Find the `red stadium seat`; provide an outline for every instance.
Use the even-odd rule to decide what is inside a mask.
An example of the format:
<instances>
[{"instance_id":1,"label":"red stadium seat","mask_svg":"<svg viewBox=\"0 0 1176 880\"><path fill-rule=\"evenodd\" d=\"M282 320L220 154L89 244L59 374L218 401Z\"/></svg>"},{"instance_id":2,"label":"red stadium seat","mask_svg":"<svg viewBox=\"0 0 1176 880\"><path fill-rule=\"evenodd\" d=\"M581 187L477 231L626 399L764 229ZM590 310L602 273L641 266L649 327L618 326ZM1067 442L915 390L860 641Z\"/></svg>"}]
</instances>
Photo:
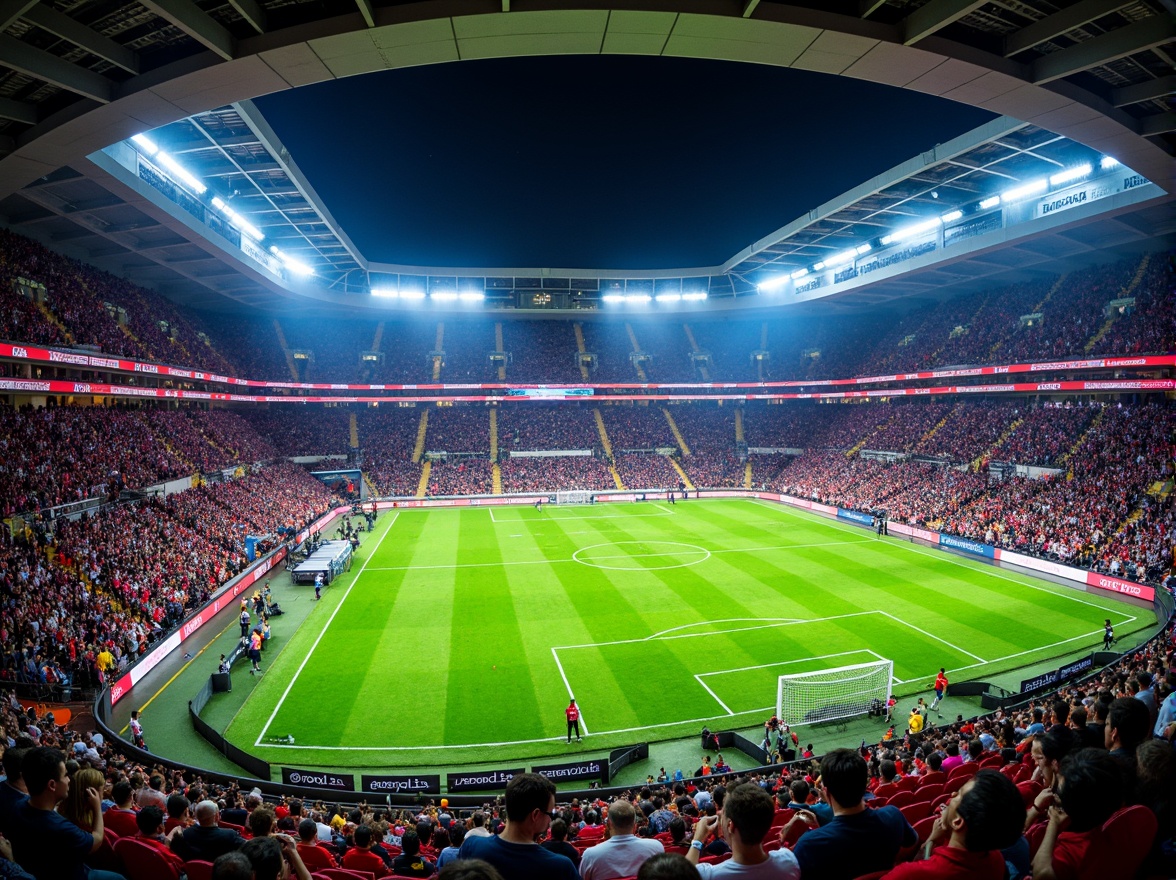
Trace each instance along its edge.
<instances>
[{"instance_id":1,"label":"red stadium seat","mask_svg":"<svg viewBox=\"0 0 1176 880\"><path fill-rule=\"evenodd\" d=\"M931 806L930 801L921 801L919 802L910 804L901 808L900 811L909 824L913 825L917 822L927 817L930 813Z\"/></svg>"},{"instance_id":2,"label":"red stadium seat","mask_svg":"<svg viewBox=\"0 0 1176 880\"><path fill-rule=\"evenodd\" d=\"M946 782L946 774L941 771L931 771L920 777L920 787L925 787L929 785L942 784Z\"/></svg>"},{"instance_id":3,"label":"red stadium seat","mask_svg":"<svg viewBox=\"0 0 1176 880\"><path fill-rule=\"evenodd\" d=\"M97 851L91 853L85 858L85 863L93 869L113 871L121 874L124 870L122 861L115 851L114 846L120 839L119 835L109 830L105 830L103 842Z\"/></svg>"},{"instance_id":4,"label":"red stadium seat","mask_svg":"<svg viewBox=\"0 0 1176 880\"><path fill-rule=\"evenodd\" d=\"M1005 761L1003 757L999 752L987 756L980 761L979 764L980 769L992 768L995 769L1001 767Z\"/></svg>"},{"instance_id":5,"label":"red stadium seat","mask_svg":"<svg viewBox=\"0 0 1176 880\"><path fill-rule=\"evenodd\" d=\"M945 792L934 799L931 803L931 811L933 815L940 806L948 802L954 796L954 792Z\"/></svg>"},{"instance_id":6,"label":"red stadium seat","mask_svg":"<svg viewBox=\"0 0 1176 880\"><path fill-rule=\"evenodd\" d=\"M1027 808L1033 804L1037 796L1044 788L1039 782L1031 780L1017 784L1017 787Z\"/></svg>"},{"instance_id":7,"label":"red stadium seat","mask_svg":"<svg viewBox=\"0 0 1176 880\"><path fill-rule=\"evenodd\" d=\"M970 762L954 768L948 773L947 782L949 783L955 779L963 777L968 777L975 774L980 768L978 764L974 762Z\"/></svg>"},{"instance_id":8,"label":"red stadium seat","mask_svg":"<svg viewBox=\"0 0 1176 880\"><path fill-rule=\"evenodd\" d=\"M212 862L197 860L185 862L184 870L189 880L212 880Z\"/></svg>"},{"instance_id":9,"label":"red stadium seat","mask_svg":"<svg viewBox=\"0 0 1176 880\"><path fill-rule=\"evenodd\" d=\"M178 880L179 874L163 856L151 846L133 838L121 838L115 845L115 851L125 866L124 873L129 880Z\"/></svg>"},{"instance_id":10,"label":"red stadium seat","mask_svg":"<svg viewBox=\"0 0 1176 880\"><path fill-rule=\"evenodd\" d=\"M913 825L915 831L918 836L920 846L926 843L932 832L936 817L934 816L928 816Z\"/></svg>"},{"instance_id":11,"label":"red stadium seat","mask_svg":"<svg viewBox=\"0 0 1176 880\"><path fill-rule=\"evenodd\" d=\"M907 776L900 779L895 783L898 787L899 791L908 791L913 792L919 787L920 783L919 777L911 776Z\"/></svg>"},{"instance_id":12,"label":"red stadium seat","mask_svg":"<svg viewBox=\"0 0 1176 880\"><path fill-rule=\"evenodd\" d=\"M943 794L946 795L954 794L970 781L972 774L958 776L950 780L945 784Z\"/></svg>"},{"instance_id":13,"label":"red stadium seat","mask_svg":"<svg viewBox=\"0 0 1176 880\"><path fill-rule=\"evenodd\" d=\"M888 799L886 806L903 807L913 803L915 799L913 793L908 791L901 791Z\"/></svg>"}]
</instances>

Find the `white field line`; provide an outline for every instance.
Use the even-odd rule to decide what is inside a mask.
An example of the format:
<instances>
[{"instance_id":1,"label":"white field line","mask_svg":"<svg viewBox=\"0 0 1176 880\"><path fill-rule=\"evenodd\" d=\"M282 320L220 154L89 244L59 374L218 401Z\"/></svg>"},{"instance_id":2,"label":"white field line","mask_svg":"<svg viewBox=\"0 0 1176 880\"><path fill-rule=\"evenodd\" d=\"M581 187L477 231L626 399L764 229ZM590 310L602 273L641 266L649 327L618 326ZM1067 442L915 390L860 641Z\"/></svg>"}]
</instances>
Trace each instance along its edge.
<instances>
[{"instance_id":1,"label":"white field line","mask_svg":"<svg viewBox=\"0 0 1176 880\"><path fill-rule=\"evenodd\" d=\"M772 620L782 623L786 623L808 622L801 619L793 618L741 618L721 619L709 621L707 623L734 623L756 621ZM691 623L667 629L646 637L644 640L650 640L659 638L671 633L679 630L692 628L701 625L698 623Z\"/></svg>"},{"instance_id":2,"label":"white field line","mask_svg":"<svg viewBox=\"0 0 1176 880\"><path fill-rule=\"evenodd\" d=\"M574 695L557 653L553 647L552 651L555 662L561 677L567 689L570 700L574 700ZM581 726L585 735L589 733L584 718L582 709L581 708L580 718Z\"/></svg>"},{"instance_id":3,"label":"white field line","mask_svg":"<svg viewBox=\"0 0 1176 880\"><path fill-rule=\"evenodd\" d=\"M694 677L704 677L729 673L798 664L814 660L820 660L859 654L870 654L878 660L885 660L889 659L869 649L858 649L848 651L791 660L719 670L699 674Z\"/></svg>"},{"instance_id":4,"label":"white field line","mask_svg":"<svg viewBox=\"0 0 1176 880\"><path fill-rule=\"evenodd\" d=\"M372 567L372 571L433 570L447 570L471 568L521 566L546 564L551 565L574 563L584 565L591 564L575 558L567 558L473 563L455 563L439 565L384 566ZM697 548L713 555L735 553L756 553L829 546L836 546L874 542L860 541L841 541L742 548L732 548L709 551L704 548ZM673 555L669 553L652 553L648 554L621 554L606 556L593 557L594 561L622 558L640 558ZM649 539L649 541L627 542L625 543L658 543L658 539ZM644 569L620 569L618 570L641 571ZM598 534L591 532L585 532L582 534Z\"/></svg>"},{"instance_id":5,"label":"white field line","mask_svg":"<svg viewBox=\"0 0 1176 880\"><path fill-rule=\"evenodd\" d=\"M920 633L926 637L946 645L961 653L965 654L983 664L989 662L977 655L958 646L953 645L948 641L887 612L879 609L878 612L896 622L904 625Z\"/></svg>"},{"instance_id":6,"label":"white field line","mask_svg":"<svg viewBox=\"0 0 1176 880\"><path fill-rule=\"evenodd\" d=\"M543 522L549 520L611 520L641 518L659 518L676 515L675 511L662 505L655 504L645 506L664 511L663 513L605 513L593 515L586 515L579 512L583 507L575 509L561 507L567 513L552 513L547 511L549 503L545 502L543 506L545 514L541 519L536 517L519 517L498 519L495 515L496 509L500 511L511 510L517 512L530 505L518 505L510 507L488 507L492 523L497 524L518 524L524 522Z\"/></svg>"},{"instance_id":7,"label":"white field line","mask_svg":"<svg viewBox=\"0 0 1176 880\"><path fill-rule=\"evenodd\" d=\"M729 716L736 715L702 679L702 678L699 674L695 674L694 678L707 692Z\"/></svg>"},{"instance_id":8,"label":"white field line","mask_svg":"<svg viewBox=\"0 0 1176 880\"><path fill-rule=\"evenodd\" d=\"M341 599L320 632L290 681L254 744L256 748L262 745L262 740L305 666L308 662L327 630L346 601L355 585L361 578L369 563L376 555L383 541L392 530L399 516L398 510L383 534L354 578Z\"/></svg>"},{"instance_id":9,"label":"white field line","mask_svg":"<svg viewBox=\"0 0 1176 880\"><path fill-rule=\"evenodd\" d=\"M971 564L945 551L924 548L904 540L903 544L888 543L919 554L948 562L953 565L984 573L990 577L1008 581L1021 586L1064 598L1077 603L1122 616L1122 623L1131 622L1139 618L1121 611L1098 604L1071 594L1081 590L1057 584L1061 591L1024 580L1006 573L996 565L990 566L975 560ZM849 533L858 533L860 529L810 513L811 519L783 504L774 504L754 498L751 503L768 508L806 522L824 525ZM866 540L851 543L873 543L872 539ZM1021 578L1027 578L1032 576L1022 574Z\"/></svg>"}]
</instances>

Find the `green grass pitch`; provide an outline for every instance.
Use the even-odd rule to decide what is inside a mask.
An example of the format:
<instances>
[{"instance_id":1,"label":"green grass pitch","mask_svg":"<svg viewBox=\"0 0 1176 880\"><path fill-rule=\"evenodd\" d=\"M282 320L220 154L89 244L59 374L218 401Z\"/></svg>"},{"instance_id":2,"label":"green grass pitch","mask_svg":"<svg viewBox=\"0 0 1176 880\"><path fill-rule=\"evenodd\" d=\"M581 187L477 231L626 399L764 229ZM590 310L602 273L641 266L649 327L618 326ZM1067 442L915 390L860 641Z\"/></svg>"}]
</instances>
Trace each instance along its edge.
<instances>
[{"instance_id":1,"label":"green grass pitch","mask_svg":"<svg viewBox=\"0 0 1176 880\"><path fill-rule=\"evenodd\" d=\"M397 767L494 761L567 754L563 710L574 693L588 733L579 751L696 734L703 724L722 729L754 727L774 709L777 675L888 658L893 660L898 693L925 691L941 665L956 683L1099 645L1105 616L1124 634L1152 623L1152 613L1062 587L755 499L616 505L409 510L385 513L362 548L354 572L333 585L265 675L226 733L230 740L275 763L345 767Z\"/></svg>"}]
</instances>

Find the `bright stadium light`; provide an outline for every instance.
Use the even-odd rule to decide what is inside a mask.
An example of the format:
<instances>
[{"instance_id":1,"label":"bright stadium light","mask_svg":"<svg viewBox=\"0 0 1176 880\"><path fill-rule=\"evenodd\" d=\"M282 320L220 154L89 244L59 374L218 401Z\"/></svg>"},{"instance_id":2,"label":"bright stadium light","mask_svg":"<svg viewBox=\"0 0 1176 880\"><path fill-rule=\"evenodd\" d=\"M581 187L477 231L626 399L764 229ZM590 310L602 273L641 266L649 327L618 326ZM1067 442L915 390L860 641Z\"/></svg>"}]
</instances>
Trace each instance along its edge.
<instances>
[{"instance_id":1,"label":"bright stadium light","mask_svg":"<svg viewBox=\"0 0 1176 880\"><path fill-rule=\"evenodd\" d=\"M1068 169L1053 175L1049 179L1050 186L1058 186L1091 174L1093 170L1091 163L1085 163L1085 164Z\"/></svg>"},{"instance_id":2,"label":"bright stadium light","mask_svg":"<svg viewBox=\"0 0 1176 880\"><path fill-rule=\"evenodd\" d=\"M398 298L400 294L398 290L394 288L370 288L370 295L382 298Z\"/></svg>"},{"instance_id":3,"label":"bright stadium light","mask_svg":"<svg viewBox=\"0 0 1176 880\"><path fill-rule=\"evenodd\" d=\"M856 248L850 248L831 257L825 261L826 267L830 269L837 269L853 263L858 254Z\"/></svg>"},{"instance_id":4,"label":"bright stadium light","mask_svg":"<svg viewBox=\"0 0 1176 880\"><path fill-rule=\"evenodd\" d=\"M306 276L311 276L315 274L312 268L308 265L286 254L279 248L275 245L270 247L270 252L274 254L283 264L288 270L296 274Z\"/></svg>"},{"instance_id":5,"label":"bright stadium light","mask_svg":"<svg viewBox=\"0 0 1176 880\"><path fill-rule=\"evenodd\" d=\"M158 151L158 146L149 138L142 134L137 134L132 136L131 140L146 152L149 157L155 155Z\"/></svg>"},{"instance_id":6,"label":"bright stadium light","mask_svg":"<svg viewBox=\"0 0 1176 880\"><path fill-rule=\"evenodd\" d=\"M1044 191L1048 188L1048 181L1045 177L1011 189L1001 193L1000 198L1001 203L1005 204L1021 200Z\"/></svg>"},{"instance_id":7,"label":"bright stadium light","mask_svg":"<svg viewBox=\"0 0 1176 880\"><path fill-rule=\"evenodd\" d=\"M620 303L624 301L624 296L621 294L611 293L602 295L602 301L606 303Z\"/></svg>"},{"instance_id":8,"label":"bright stadium light","mask_svg":"<svg viewBox=\"0 0 1176 880\"><path fill-rule=\"evenodd\" d=\"M873 247L868 243L860 245L855 249L857 255L863 255L871 251Z\"/></svg>"},{"instance_id":9,"label":"bright stadium light","mask_svg":"<svg viewBox=\"0 0 1176 880\"><path fill-rule=\"evenodd\" d=\"M155 153L154 158L162 164L184 183L199 194L203 194L207 188L202 182L190 173L166 152L160 150Z\"/></svg>"},{"instance_id":10,"label":"bright stadium light","mask_svg":"<svg viewBox=\"0 0 1176 880\"><path fill-rule=\"evenodd\" d=\"M703 291L686 293L681 296L684 301L705 301L708 297L708 293Z\"/></svg>"},{"instance_id":11,"label":"bright stadium light","mask_svg":"<svg viewBox=\"0 0 1176 880\"><path fill-rule=\"evenodd\" d=\"M933 218L903 227L883 237L880 241L882 245L886 245L919 235L936 228L942 224L943 220L938 216Z\"/></svg>"},{"instance_id":12,"label":"bright stadium light","mask_svg":"<svg viewBox=\"0 0 1176 880\"><path fill-rule=\"evenodd\" d=\"M429 298L433 300L445 302L452 301L456 301L458 298L458 293L451 291L437 291L430 293Z\"/></svg>"},{"instance_id":13,"label":"bright stadium light","mask_svg":"<svg viewBox=\"0 0 1176 880\"><path fill-rule=\"evenodd\" d=\"M656 296L655 300L660 303L679 302L684 298L680 293L663 293Z\"/></svg>"},{"instance_id":14,"label":"bright stadium light","mask_svg":"<svg viewBox=\"0 0 1176 880\"><path fill-rule=\"evenodd\" d=\"M810 271L806 268L801 268L791 273L789 277L794 281L799 280L806 276Z\"/></svg>"},{"instance_id":15,"label":"bright stadium light","mask_svg":"<svg viewBox=\"0 0 1176 880\"><path fill-rule=\"evenodd\" d=\"M981 201L978 206L980 210L987 210L998 205L1001 201L1000 196L992 196Z\"/></svg>"},{"instance_id":16,"label":"bright stadium light","mask_svg":"<svg viewBox=\"0 0 1176 880\"><path fill-rule=\"evenodd\" d=\"M772 292L778 290L784 286L789 279L788 275L782 274L765 280L757 284L757 289L761 292Z\"/></svg>"},{"instance_id":17,"label":"bright stadium light","mask_svg":"<svg viewBox=\"0 0 1176 880\"><path fill-rule=\"evenodd\" d=\"M1121 164L1117 159L1109 156L1104 156L1100 162L1100 168L1103 170L1110 170L1117 167Z\"/></svg>"},{"instance_id":18,"label":"bright stadium light","mask_svg":"<svg viewBox=\"0 0 1176 880\"><path fill-rule=\"evenodd\" d=\"M949 223L959 219L963 216L963 212L959 210L954 210L941 215L940 220L944 223Z\"/></svg>"},{"instance_id":19,"label":"bright stadium light","mask_svg":"<svg viewBox=\"0 0 1176 880\"><path fill-rule=\"evenodd\" d=\"M465 302L476 302L483 301L485 297L484 293L473 291L464 291L458 294L459 300Z\"/></svg>"},{"instance_id":20,"label":"bright stadium light","mask_svg":"<svg viewBox=\"0 0 1176 880\"><path fill-rule=\"evenodd\" d=\"M424 291L418 288L402 288L399 293L400 298L406 300L421 300L425 299L426 295Z\"/></svg>"},{"instance_id":21,"label":"bright stadium light","mask_svg":"<svg viewBox=\"0 0 1176 880\"><path fill-rule=\"evenodd\" d=\"M652 297L647 294L626 294L623 300L627 303L634 304L645 304L652 301Z\"/></svg>"},{"instance_id":22,"label":"bright stadium light","mask_svg":"<svg viewBox=\"0 0 1176 880\"><path fill-rule=\"evenodd\" d=\"M821 271L826 268L826 263L823 261L818 261L813 265L812 269L817 272Z\"/></svg>"}]
</instances>

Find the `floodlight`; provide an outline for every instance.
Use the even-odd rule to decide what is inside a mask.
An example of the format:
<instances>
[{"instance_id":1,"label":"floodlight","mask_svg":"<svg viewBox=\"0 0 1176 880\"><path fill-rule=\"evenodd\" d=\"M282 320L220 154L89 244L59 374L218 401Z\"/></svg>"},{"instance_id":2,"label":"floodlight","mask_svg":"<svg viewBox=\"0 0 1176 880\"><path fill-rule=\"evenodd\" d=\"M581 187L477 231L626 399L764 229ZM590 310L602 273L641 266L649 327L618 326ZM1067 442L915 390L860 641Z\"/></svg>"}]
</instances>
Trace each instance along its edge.
<instances>
[{"instance_id":1,"label":"floodlight","mask_svg":"<svg viewBox=\"0 0 1176 880\"><path fill-rule=\"evenodd\" d=\"M661 303L674 302L678 302L683 299L682 295L677 293L665 293L661 294L658 294L655 298L657 302Z\"/></svg>"},{"instance_id":2,"label":"floodlight","mask_svg":"<svg viewBox=\"0 0 1176 880\"><path fill-rule=\"evenodd\" d=\"M315 274L313 269L308 265L296 259L288 257L283 257L283 263L287 269L298 275L305 276L312 276Z\"/></svg>"},{"instance_id":3,"label":"floodlight","mask_svg":"<svg viewBox=\"0 0 1176 880\"><path fill-rule=\"evenodd\" d=\"M1000 203L1000 196L992 196L981 201L978 206L980 210L985 210L994 207Z\"/></svg>"},{"instance_id":4,"label":"floodlight","mask_svg":"<svg viewBox=\"0 0 1176 880\"><path fill-rule=\"evenodd\" d=\"M216 196L214 196L211 200L212 205L216 208L220 210L227 210L227 205L223 200Z\"/></svg>"},{"instance_id":5,"label":"floodlight","mask_svg":"<svg viewBox=\"0 0 1176 880\"><path fill-rule=\"evenodd\" d=\"M166 152L160 150L155 153L155 158L183 182L199 194L202 194L208 189L202 182L190 173Z\"/></svg>"},{"instance_id":6,"label":"floodlight","mask_svg":"<svg viewBox=\"0 0 1176 880\"><path fill-rule=\"evenodd\" d=\"M1057 186L1091 174L1093 169L1090 163L1085 164L1068 169L1051 176L1049 182L1051 186Z\"/></svg>"},{"instance_id":7,"label":"floodlight","mask_svg":"<svg viewBox=\"0 0 1176 880\"><path fill-rule=\"evenodd\" d=\"M464 291L458 294L459 300L469 302L483 301L485 297L484 293L473 291Z\"/></svg>"},{"instance_id":8,"label":"floodlight","mask_svg":"<svg viewBox=\"0 0 1176 880\"><path fill-rule=\"evenodd\" d=\"M705 301L708 297L708 293L704 291L687 293L682 295L682 299L685 301Z\"/></svg>"},{"instance_id":9,"label":"floodlight","mask_svg":"<svg viewBox=\"0 0 1176 880\"><path fill-rule=\"evenodd\" d=\"M149 157L155 155L158 151L158 146L149 138L142 134L137 134L132 136L131 140L145 151Z\"/></svg>"},{"instance_id":10,"label":"floodlight","mask_svg":"<svg viewBox=\"0 0 1176 880\"><path fill-rule=\"evenodd\" d=\"M602 298L603 302L610 303L619 303L624 301L624 295L612 293L603 295Z\"/></svg>"},{"instance_id":11,"label":"floodlight","mask_svg":"<svg viewBox=\"0 0 1176 880\"><path fill-rule=\"evenodd\" d=\"M1000 198L1001 203L1008 203L1020 200L1044 191L1048 188L1048 180L1045 178L1041 178L1001 193Z\"/></svg>"},{"instance_id":12,"label":"floodlight","mask_svg":"<svg viewBox=\"0 0 1176 880\"><path fill-rule=\"evenodd\" d=\"M810 271L806 268L802 268L795 271L790 274L790 278L794 281L799 280L807 275Z\"/></svg>"},{"instance_id":13,"label":"floodlight","mask_svg":"<svg viewBox=\"0 0 1176 880\"><path fill-rule=\"evenodd\" d=\"M757 289L762 292L772 292L777 290L784 286L789 279L789 276L782 274L765 280L757 284Z\"/></svg>"},{"instance_id":14,"label":"floodlight","mask_svg":"<svg viewBox=\"0 0 1176 880\"><path fill-rule=\"evenodd\" d=\"M399 290L392 288L370 288L370 295L383 298L399 298Z\"/></svg>"},{"instance_id":15,"label":"floodlight","mask_svg":"<svg viewBox=\"0 0 1176 880\"><path fill-rule=\"evenodd\" d=\"M942 215L939 219L944 223L949 223L959 219L963 216L963 212L959 210L954 210Z\"/></svg>"},{"instance_id":16,"label":"floodlight","mask_svg":"<svg viewBox=\"0 0 1176 880\"><path fill-rule=\"evenodd\" d=\"M857 255L857 248L850 248L831 257L825 261L828 268L833 269L841 268L854 262Z\"/></svg>"},{"instance_id":17,"label":"floodlight","mask_svg":"<svg viewBox=\"0 0 1176 880\"><path fill-rule=\"evenodd\" d=\"M450 301L456 301L458 298L458 293L451 291L437 291L430 293L429 298L434 300L447 302Z\"/></svg>"},{"instance_id":18,"label":"floodlight","mask_svg":"<svg viewBox=\"0 0 1176 880\"><path fill-rule=\"evenodd\" d=\"M410 300L421 300L425 299L426 295L424 291L418 288L401 288L399 295L401 299Z\"/></svg>"},{"instance_id":19,"label":"floodlight","mask_svg":"<svg viewBox=\"0 0 1176 880\"><path fill-rule=\"evenodd\" d=\"M921 234L936 228L944 221L939 217L933 217L933 218L898 229L881 239L881 244L888 245L894 242L898 242Z\"/></svg>"},{"instance_id":20,"label":"floodlight","mask_svg":"<svg viewBox=\"0 0 1176 880\"><path fill-rule=\"evenodd\" d=\"M871 251L873 247L868 243L860 245L856 248L856 255L863 255Z\"/></svg>"},{"instance_id":21,"label":"floodlight","mask_svg":"<svg viewBox=\"0 0 1176 880\"><path fill-rule=\"evenodd\" d=\"M1121 163L1115 158L1108 156L1104 156L1099 163L1102 170L1109 170L1119 166Z\"/></svg>"},{"instance_id":22,"label":"floodlight","mask_svg":"<svg viewBox=\"0 0 1176 880\"><path fill-rule=\"evenodd\" d=\"M823 261L819 261L813 265L813 271L821 271L826 268L826 263Z\"/></svg>"},{"instance_id":23,"label":"floodlight","mask_svg":"<svg viewBox=\"0 0 1176 880\"><path fill-rule=\"evenodd\" d=\"M652 297L647 294L627 294L624 298L625 303L629 303L642 304L652 302Z\"/></svg>"}]
</instances>

